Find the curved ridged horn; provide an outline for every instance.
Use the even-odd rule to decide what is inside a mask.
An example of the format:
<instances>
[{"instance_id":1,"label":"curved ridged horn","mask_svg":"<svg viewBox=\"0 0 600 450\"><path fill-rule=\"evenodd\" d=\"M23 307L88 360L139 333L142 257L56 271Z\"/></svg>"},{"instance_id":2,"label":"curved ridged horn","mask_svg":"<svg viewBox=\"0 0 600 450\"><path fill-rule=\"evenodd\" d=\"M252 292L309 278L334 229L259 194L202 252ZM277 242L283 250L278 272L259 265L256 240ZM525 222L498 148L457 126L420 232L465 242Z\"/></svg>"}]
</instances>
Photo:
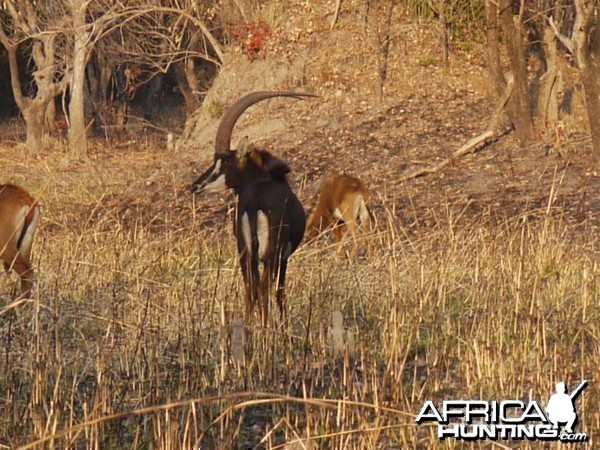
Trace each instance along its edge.
<instances>
[{"instance_id":1,"label":"curved ridged horn","mask_svg":"<svg viewBox=\"0 0 600 450\"><path fill-rule=\"evenodd\" d=\"M246 95L233 104L224 114L219 125L216 136L215 147L215 155L225 154L230 151L231 135L236 122L246 109L254 104L266 99L277 97L289 97L299 99L306 97L318 97L314 94L293 92L289 91L280 92L274 91L258 91Z\"/></svg>"}]
</instances>

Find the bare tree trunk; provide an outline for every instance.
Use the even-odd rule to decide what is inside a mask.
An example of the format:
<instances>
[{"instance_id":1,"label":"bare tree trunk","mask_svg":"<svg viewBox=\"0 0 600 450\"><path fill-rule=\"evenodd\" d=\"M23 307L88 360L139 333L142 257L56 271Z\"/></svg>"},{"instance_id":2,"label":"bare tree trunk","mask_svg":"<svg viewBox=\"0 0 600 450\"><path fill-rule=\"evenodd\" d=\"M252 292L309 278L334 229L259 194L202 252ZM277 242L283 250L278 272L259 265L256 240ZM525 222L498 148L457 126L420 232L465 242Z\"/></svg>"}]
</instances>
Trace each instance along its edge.
<instances>
[{"instance_id":1,"label":"bare tree trunk","mask_svg":"<svg viewBox=\"0 0 600 450\"><path fill-rule=\"evenodd\" d=\"M513 112L511 119L515 127L515 131L521 145L525 146L534 140L534 130L531 103L527 74L527 62L525 56L523 44L523 37L521 25L521 15L515 20L512 9L512 0L501 0L499 5L500 9L500 18L504 38L507 50L511 72L514 78L514 88L513 95L509 101Z\"/></svg>"},{"instance_id":2,"label":"bare tree trunk","mask_svg":"<svg viewBox=\"0 0 600 450\"><path fill-rule=\"evenodd\" d=\"M31 38L31 55L36 68L33 74L36 90L35 97L26 97L23 93L17 58L18 44L23 39L16 28L27 28L24 24L24 18L14 7L10 12L15 25L12 32L19 35L9 37L0 23L0 42L6 49L8 53L12 92L16 103L25 120L27 134L26 143L27 148L34 153L43 150L43 138L45 130L45 117L48 105L63 89L64 81L55 82L55 41L56 35L52 33L44 34L37 34L35 38ZM24 2L23 7L30 11L31 5ZM32 18L27 16L27 20L36 21Z\"/></svg>"},{"instance_id":3,"label":"bare tree trunk","mask_svg":"<svg viewBox=\"0 0 600 450\"><path fill-rule=\"evenodd\" d=\"M40 152L43 148L43 139L45 132L45 117L47 102L44 102L39 99L35 99L34 101L28 102L28 105L23 109L21 111L23 115L26 126L26 147L33 152Z\"/></svg>"},{"instance_id":4,"label":"bare tree trunk","mask_svg":"<svg viewBox=\"0 0 600 450\"><path fill-rule=\"evenodd\" d=\"M499 97L507 84L505 79L500 60L500 56L501 52L500 47L500 37L498 21L498 11L496 3L489 1L486 2L486 25L487 55L488 67L492 83Z\"/></svg>"},{"instance_id":5,"label":"bare tree trunk","mask_svg":"<svg viewBox=\"0 0 600 450\"><path fill-rule=\"evenodd\" d=\"M9 50L9 61L11 68L11 79L14 97L18 107L22 114L26 125L26 145L29 150L33 152L40 152L43 148L43 137L46 131L45 120L48 104L52 101L59 90L55 85L47 79L51 79L52 71L52 66L47 63L46 58L40 57L42 50L35 47L41 47L42 43L36 42L33 47L34 48L34 60L38 68L34 74L34 78L38 90L34 98L28 98L23 95L20 81L18 73L18 65L16 53L17 47L15 46ZM53 45L52 41L49 45Z\"/></svg>"},{"instance_id":6,"label":"bare tree trunk","mask_svg":"<svg viewBox=\"0 0 600 450\"><path fill-rule=\"evenodd\" d=\"M447 5L445 0L426 0L429 7L438 17L439 25L441 26L440 41L442 56L442 60L445 64L448 62L450 51L450 46L449 27L447 15L448 6L452 5Z\"/></svg>"},{"instance_id":7,"label":"bare tree trunk","mask_svg":"<svg viewBox=\"0 0 600 450\"><path fill-rule=\"evenodd\" d=\"M392 0L375 2L374 13L373 30L377 52L378 91L378 103L382 104L384 97L385 86L388 74L389 59L389 55L392 38L391 33L391 24L395 4Z\"/></svg>"},{"instance_id":8,"label":"bare tree trunk","mask_svg":"<svg viewBox=\"0 0 600 450\"><path fill-rule=\"evenodd\" d=\"M197 96L194 91L190 86L188 82L188 78L186 74L185 65L185 61L179 61L174 64L175 77L177 82L178 87L184 98L186 114L188 116L200 107L200 102Z\"/></svg>"},{"instance_id":9,"label":"bare tree trunk","mask_svg":"<svg viewBox=\"0 0 600 450\"><path fill-rule=\"evenodd\" d=\"M573 56L581 75L581 80L583 85L593 150L593 156L595 160L596 166L600 165L600 45L600 26L598 18L600 14L600 1L575 0L576 15L571 38L560 33L553 21L551 16L549 20L550 25L558 38Z\"/></svg>"},{"instance_id":10,"label":"bare tree trunk","mask_svg":"<svg viewBox=\"0 0 600 450\"><path fill-rule=\"evenodd\" d=\"M44 120L45 108L44 102L39 98L33 99L28 98L23 95L19 76L19 72L17 56L17 45L10 43L4 47L6 47L8 54L11 77L11 84L15 101L25 121L27 134L26 141L26 146L30 151L37 152L43 149Z\"/></svg>"},{"instance_id":11,"label":"bare tree trunk","mask_svg":"<svg viewBox=\"0 0 600 450\"><path fill-rule=\"evenodd\" d=\"M596 23L595 29L590 30L589 36L586 47L581 49L577 59L582 81L584 87L586 103L586 108L590 129L593 151L597 166L600 165L600 24ZM596 4L596 21L600 11L600 7Z\"/></svg>"},{"instance_id":12,"label":"bare tree trunk","mask_svg":"<svg viewBox=\"0 0 600 450\"><path fill-rule=\"evenodd\" d=\"M555 36L550 28L545 28L543 37L545 58L546 60L546 71L540 78L540 87L537 104L536 115L540 122L538 127L544 127L551 131L555 131L558 125L558 94L561 89L562 83L562 79L561 74L558 68L557 57L557 41Z\"/></svg>"},{"instance_id":13,"label":"bare tree trunk","mask_svg":"<svg viewBox=\"0 0 600 450\"><path fill-rule=\"evenodd\" d=\"M73 23L74 33L73 66L71 84L69 110L69 131L68 135L70 154L75 159L87 158L88 154L85 121L84 94L85 78L85 69L87 58L87 48L88 34L85 30L85 16L87 5L87 1L79 0L71 0L71 11Z\"/></svg>"},{"instance_id":14,"label":"bare tree trunk","mask_svg":"<svg viewBox=\"0 0 600 450\"><path fill-rule=\"evenodd\" d=\"M188 54L185 59L185 75L187 80L187 84L192 91L196 96L199 90L198 81L196 77L195 71L195 67L194 58ZM195 53L200 53L203 51L201 48L201 40L202 34L199 32L194 33L190 39L189 47L189 51ZM207 49L203 49L206 54Z\"/></svg>"},{"instance_id":15,"label":"bare tree trunk","mask_svg":"<svg viewBox=\"0 0 600 450\"><path fill-rule=\"evenodd\" d=\"M597 165L600 165L600 74L600 62L597 58L589 62L591 63L581 68L582 82L584 86L586 103L586 109L590 127L590 131L594 156Z\"/></svg>"},{"instance_id":16,"label":"bare tree trunk","mask_svg":"<svg viewBox=\"0 0 600 450\"><path fill-rule=\"evenodd\" d=\"M56 128L56 105L54 100L53 100L48 103L45 114L45 124L47 128L51 130Z\"/></svg>"}]
</instances>

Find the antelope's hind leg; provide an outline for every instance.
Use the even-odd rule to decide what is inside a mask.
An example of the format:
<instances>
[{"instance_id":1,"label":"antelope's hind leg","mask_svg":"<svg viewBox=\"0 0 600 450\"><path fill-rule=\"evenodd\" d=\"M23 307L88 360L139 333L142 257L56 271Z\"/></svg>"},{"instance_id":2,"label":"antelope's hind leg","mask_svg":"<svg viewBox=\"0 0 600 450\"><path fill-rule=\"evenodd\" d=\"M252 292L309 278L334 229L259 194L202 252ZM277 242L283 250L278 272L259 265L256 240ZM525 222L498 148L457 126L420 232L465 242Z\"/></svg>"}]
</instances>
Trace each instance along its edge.
<instances>
[{"instance_id":1,"label":"antelope's hind leg","mask_svg":"<svg viewBox=\"0 0 600 450\"><path fill-rule=\"evenodd\" d=\"M366 243L366 250L367 256L371 256L373 253L373 243L372 241L374 238L371 233L374 231L372 222L371 221L373 216L366 203L363 201L359 210L360 228L362 232L363 238Z\"/></svg>"},{"instance_id":2,"label":"antelope's hind leg","mask_svg":"<svg viewBox=\"0 0 600 450\"><path fill-rule=\"evenodd\" d=\"M247 322L251 320L251 316L258 299L258 289L259 285L258 272L258 261L250 256L246 251L240 256L240 262L245 288L245 319Z\"/></svg>"},{"instance_id":3,"label":"antelope's hind leg","mask_svg":"<svg viewBox=\"0 0 600 450\"><path fill-rule=\"evenodd\" d=\"M13 269L19 274L21 282L21 295L15 298L28 298L31 294L31 290L33 286L33 269L30 263L25 258L18 254L17 257L13 265Z\"/></svg>"},{"instance_id":4,"label":"antelope's hind leg","mask_svg":"<svg viewBox=\"0 0 600 450\"><path fill-rule=\"evenodd\" d=\"M31 290L33 286L33 269L30 263L23 255L18 252L7 252L6 250L2 256L7 258L11 263L4 262L4 266L8 274L11 268L20 276L20 295L15 293L12 299L27 298L31 295Z\"/></svg>"},{"instance_id":5,"label":"antelope's hind leg","mask_svg":"<svg viewBox=\"0 0 600 450\"><path fill-rule=\"evenodd\" d=\"M270 264L265 263L260 283L259 296L260 301L261 317L261 321L263 328L267 329L268 323L269 301L269 297L271 286Z\"/></svg>"},{"instance_id":6,"label":"antelope's hind leg","mask_svg":"<svg viewBox=\"0 0 600 450\"><path fill-rule=\"evenodd\" d=\"M30 296L33 285L33 280L34 272L31 263L31 251L34 237L40 216L40 210L39 206L34 206L33 209L27 212L28 221L23 224L19 234L20 235L18 252L14 262L13 267L20 277L21 281L21 297L26 298Z\"/></svg>"},{"instance_id":7,"label":"antelope's hind leg","mask_svg":"<svg viewBox=\"0 0 600 450\"><path fill-rule=\"evenodd\" d=\"M20 296L16 292L12 299L26 298L30 296L33 283L33 269L29 261L30 247L25 249L26 253L21 252L13 242L8 242L0 255L6 272L9 273L12 269L20 276ZM21 223L15 233L15 235L20 236L23 231L23 224Z\"/></svg>"},{"instance_id":8,"label":"antelope's hind leg","mask_svg":"<svg viewBox=\"0 0 600 450\"><path fill-rule=\"evenodd\" d=\"M258 291L259 285L259 272L257 250L257 244L252 238L252 231L249 217L247 213L243 213L238 216L236 230L236 234L240 264L245 288L245 312L244 319L246 328L252 323L252 313L257 302L259 293Z\"/></svg>"},{"instance_id":9,"label":"antelope's hind leg","mask_svg":"<svg viewBox=\"0 0 600 450\"><path fill-rule=\"evenodd\" d=\"M287 264L287 258L282 258L280 262L277 266L277 269L275 273L273 273L273 278L276 283L277 288L276 295L277 302L280 314L280 318L287 324L287 312L285 306L285 287Z\"/></svg>"}]
</instances>

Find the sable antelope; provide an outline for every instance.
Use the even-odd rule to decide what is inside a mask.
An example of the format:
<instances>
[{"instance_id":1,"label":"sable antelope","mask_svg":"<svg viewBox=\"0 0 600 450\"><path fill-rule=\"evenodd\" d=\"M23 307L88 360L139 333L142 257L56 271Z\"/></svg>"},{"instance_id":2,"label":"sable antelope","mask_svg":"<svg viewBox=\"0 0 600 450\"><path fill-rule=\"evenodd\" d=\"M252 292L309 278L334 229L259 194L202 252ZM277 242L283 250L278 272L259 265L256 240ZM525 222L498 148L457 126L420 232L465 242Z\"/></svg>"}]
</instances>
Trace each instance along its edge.
<instances>
[{"instance_id":1,"label":"sable antelope","mask_svg":"<svg viewBox=\"0 0 600 450\"><path fill-rule=\"evenodd\" d=\"M283 317L284 286L288 259L300 244L304 234L306 219L303 207L289 186L286 176L291 170L287 164L267 151L260 149L249 143L247 138L242 139L236 151L230 149L232 131L238 119L247 108L260 101L274 97L289 97L299 99L315 95L292 92L273 92L263 91L249 94L241 98L226 111L222 118L217 132L213 165L195 181L192 187L192 193L216 192L232 188L238 196L236 221L234 229L246 291L245 304L245 318L249 319L256 303L260 300L262 324L267 325L269 302L269 292L276 281L277 289L276 295L280 313ZM264 264L262 278L259 273L259 261Z\"/></svg>"},{"instance_id":2,"label":"sable antelope","mask_svg":"<svg viewBox=\"0 0 600 450\"><path fill-rule=\"evenodd\" d=\"M37 202L24 190L17 186L9 184L0 185L0 255L7 273L12 269L19 274L21 282L21 297L29 297L32 287L33 269L30 262L31 248L40 214L40 208Z\"/></svg>"},{"instance_id":3,"label":"sable antelope","mask_svg":"<svg viewBox=\"0 0 600 450\"><path fill-rule=\"evenodd\" d=\"M321 232L331 227L338 242L342 240L344 227L353 238L355 246L353 254L356 250L356 239L359 229L369 232L371 228L371 213L367 207L371 192L361 180L346 174L332 174L327 179L322 188L317 201L309 216L307 223L307 239L313 239Z\"/></svg>"}]
</instances>

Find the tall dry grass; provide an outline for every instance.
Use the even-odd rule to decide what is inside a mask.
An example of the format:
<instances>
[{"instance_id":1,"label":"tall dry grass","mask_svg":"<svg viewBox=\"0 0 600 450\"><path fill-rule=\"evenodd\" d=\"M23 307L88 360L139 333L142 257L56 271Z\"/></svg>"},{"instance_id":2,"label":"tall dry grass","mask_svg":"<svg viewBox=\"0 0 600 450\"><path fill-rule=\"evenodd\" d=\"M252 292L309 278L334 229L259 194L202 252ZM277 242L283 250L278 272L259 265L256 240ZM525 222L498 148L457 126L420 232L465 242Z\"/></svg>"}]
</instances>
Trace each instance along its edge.
<instances>
[{"instance_id":1,"label":"tall dry grass","mask_svg":"<svg viewBox=\"0 0 600 450\"><path fill-rule=\"evenodd\" d=\"M91 176L66 189L59 183L46 189L44 222L35 244L37 282L33 300L0 309L0 448L162 449L303 448L360 449L463 448L464 442L438 442L433 426L416 426L414 418L426 400L461 399L533 399L545 404L558 380L574 385L584 378L592 382L581 398L579 429L595 438L600 428L598 373L600 327L598 237L575 234L555 213L539 211L501 224L488 224L479 219L458 219L447 213L433 228L403 228L388 210L379 215L380 231L372 237L373 254L369 258L339 259L335 248L319 245L301 248L291 259L288 284L289 329L282 330L275 307L267 331L255 325L246 359L241 365L231 358L231 320L243 310L243 290L230 223L208 229L193 220L182 223L175 213L124 215L106 207L106 199L120 190L117 180L107 195ZM354 333L355 355L332 359L328 337L332 311L342 311L346 328ZM529 447L521 442L471 443L470 447ZM3 277L0 292L7 298L11 286ZM182 208L192 219L194 207L191 200Z\"/></svg>"}]
</instances>

